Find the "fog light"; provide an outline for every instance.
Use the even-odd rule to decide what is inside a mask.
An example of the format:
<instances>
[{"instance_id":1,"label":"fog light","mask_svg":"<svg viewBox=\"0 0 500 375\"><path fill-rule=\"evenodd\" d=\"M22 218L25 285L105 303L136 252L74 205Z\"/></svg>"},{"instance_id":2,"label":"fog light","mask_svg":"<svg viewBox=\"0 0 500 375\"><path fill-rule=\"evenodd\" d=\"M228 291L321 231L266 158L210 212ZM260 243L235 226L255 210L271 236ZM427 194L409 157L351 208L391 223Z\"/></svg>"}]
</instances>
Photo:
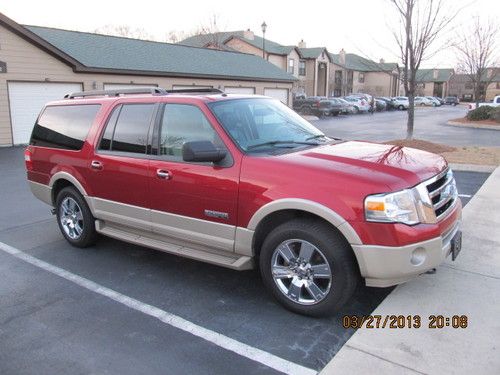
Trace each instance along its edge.
<instances>
[{"instance_id":1,"label":"fog light","mask_svg":"<svg viewBox=\"0 0 500 375\"><path fill-rule=\"evenodd\" d=\"M426 252L424 248L420 247L419 247L413 251L410 260L411 264L415 266L419 266L420 265L425 261L426 257Z\"/></svg>"}]
</instances>

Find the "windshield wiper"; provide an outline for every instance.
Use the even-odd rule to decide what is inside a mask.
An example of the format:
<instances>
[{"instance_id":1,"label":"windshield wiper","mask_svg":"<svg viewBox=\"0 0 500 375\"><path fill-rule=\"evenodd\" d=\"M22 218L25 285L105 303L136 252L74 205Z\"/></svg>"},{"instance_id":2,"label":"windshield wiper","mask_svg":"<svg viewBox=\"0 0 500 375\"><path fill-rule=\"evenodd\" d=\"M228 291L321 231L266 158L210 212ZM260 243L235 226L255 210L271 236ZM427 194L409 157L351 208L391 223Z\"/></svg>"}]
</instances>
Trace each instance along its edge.
<instances>
[{"instance_id":1,"label":"windshield wiper","mask_svg":"<svg viewBox=\"0 0 500 375\"><path fill-rule=\"evenodd\" d=\"M276 140L274 141L269 141L252 145L248 146L247 149L248 150L264 146L273 146L283 144L291 144L291 145L295 144L308 145L312 145L316 146L319 144L314 142L296 141L290 140L284 141Z\"/></svg>"},{"instance_id":2,"label":"windshield wiper","mask_svg":"<svg viewBox=\"0 0 500 375\"><path fill-rule=\"evenodd\" d=\"M330 138L323 134L316 134L318 135L314 135L309 137L305 139L305 141L321 138Z\"/></svg>"}]
</instances>

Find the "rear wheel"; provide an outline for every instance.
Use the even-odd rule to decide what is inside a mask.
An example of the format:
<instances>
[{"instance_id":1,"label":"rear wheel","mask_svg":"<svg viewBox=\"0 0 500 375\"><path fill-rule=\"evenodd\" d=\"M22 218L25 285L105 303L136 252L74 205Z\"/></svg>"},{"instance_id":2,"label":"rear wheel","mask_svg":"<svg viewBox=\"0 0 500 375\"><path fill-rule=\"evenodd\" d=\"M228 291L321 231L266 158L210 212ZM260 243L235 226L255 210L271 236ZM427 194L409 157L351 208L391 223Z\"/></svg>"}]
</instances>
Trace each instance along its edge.
<instances>
[{"instance_id":1,"label":"rear wheel","mask_svg":"<svg viewBox=\"0 0 500 375\"><path fill-rule=\"evenodd\" d=\"M61 231L66 240L72 245L76 247L87 247L95 243L97 237L97 233L95 229L95 220L89 208L82 195L74 187L66 187L59 192L56 199L56 211L58 224Z\"/></svg>"},{"instance_id":2,"label":"rear wheel","mask_svg":"<svg viewBox=\"0 0 500 375\"><path fill-rule=\"evenodd\" d=\"M337 310L352 296L359 278L356 262L352 250L349 245L339 233L321 221L309 220L293 220L277 227L267 236L263 244L260 255L260 271L264 282L278 302L290 310L300 314L315 316L321 316L330 314Z\"/></svg>"},{"instance_id":3,"label":"rear wheel","mask_svg":"<svg viewBox=\"0 0 500 375\"><path fill-rule=\"evenodd\" d=\"M402 105L401 104L398 108L400 109L398 110L404 110L404 106Z\"/></svg>"}]
</instances>

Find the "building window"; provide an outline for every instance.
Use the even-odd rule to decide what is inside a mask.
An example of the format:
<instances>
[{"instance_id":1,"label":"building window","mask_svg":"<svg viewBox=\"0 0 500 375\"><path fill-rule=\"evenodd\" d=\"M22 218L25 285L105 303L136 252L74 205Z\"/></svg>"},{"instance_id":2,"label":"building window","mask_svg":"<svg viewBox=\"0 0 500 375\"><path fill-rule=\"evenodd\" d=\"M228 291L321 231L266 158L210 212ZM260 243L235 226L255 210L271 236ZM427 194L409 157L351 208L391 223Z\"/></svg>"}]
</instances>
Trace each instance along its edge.
<instances>
[{"instance_id":1,"label":"building window","mask_svg":"<svg viewBox=\"0 0 500 375\"><path fill-rule=\"evenodd\" d=\"M304 60L300 60L299 63L299 75L301 76L305 76L306 74L306 62Z\"/></svg>"},{"instance_id":2,"label":"building window","mask_svg":"<svg viewBox=\"0 0 500 375\"><path fill-rule=\"evenodd\" d=\"M365 79L364 74L365 73L359 73L358 76L358 82L360 83L364 83L364 77Z\"/></svg>"},{"instance_id":3,"label":"building window","mask_svg":"<svg viewBox=\"0 0 500 375\"><path fill-rule=\"evenodd\" d=\"M293 74L294 74L294 70L295 60L293 59L289 59L288 62L288 73Z\"/></svg>"},{"instance_id":4,"label":"building window","mask_svg":"<svg viewBox=\"0 0 500 375\"><path fill-rule=\"evenodd\" d=\"M341 95L341 90L339 89L335 89L334 92L334 96L336 97L340 97Z\"/></svg>"},{"instance_id":5,"label":"building window","mask_svg":"<svg viewBox=\"0 0 500 375\"><path fill-rule=\"evenodd\" d=\"M496 89L500 89L500 82L497 82L496 85Z\"/></svg>"},{"instance_id":6,"label":"building window","mask_svg":"<svg viewBox=\"0 0 500 375\"><path fill-rule=\"evenodd\" d=\"M472 83L468 82L469 83L465 83L465 89L473 89L473 87Z\"/></svg>"},{"instance_id":7,"label":"building window","mask_svg":"<svg viewBox=\"0 0 500 375\"><path fill-rule=\"evenodd\" d=\"M340 70L336 70L335 73L334 81L336 85L341 85L342 83L342 71Z\"/></svg>"}]
</instances>

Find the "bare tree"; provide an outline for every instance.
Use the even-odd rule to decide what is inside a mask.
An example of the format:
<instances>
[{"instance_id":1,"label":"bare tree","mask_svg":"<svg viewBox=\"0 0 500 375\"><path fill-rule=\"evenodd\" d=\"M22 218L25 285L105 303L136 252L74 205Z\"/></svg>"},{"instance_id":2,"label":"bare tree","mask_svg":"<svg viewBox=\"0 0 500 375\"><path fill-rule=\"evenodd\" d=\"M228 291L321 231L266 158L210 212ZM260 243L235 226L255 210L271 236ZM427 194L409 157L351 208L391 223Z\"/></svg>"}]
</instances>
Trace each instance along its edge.
<instances>
[{"instance_id":1,"label":"bare tree","mask_svg":"<svg viewBox=\"0 0 500 375\"><path fill-rule=\"evenodd\" d=\"M405 93L409 100L407 127L407 139L412 139L414 130L414 100L417 87L416 74L423 60L432 54L431 48L441 34L456 16L458 12L450 13L449 9L445 9L443 0L389 0L391 4L395 7L399 16L399 29L392 31L398 47L402 66L402 82L404 87Z\"/></svg>"},{"instance_id":2,"label":"bare tree","mask_svg":"<svg viewBox=\"0 0 500 375\"><path fill-rule=\"evenodd\" d=\"M497 77L500 73L498 53L496 49L496 40L500 31L498 25L492 19L487 22L483 22L476 16L470 28L465 30L459 37L454 44L458 61L458 70L466 74L472 86L475 101L477 106L480 100L485 100L486 91L488 87Z\"/></svg>"},{"instance_id":3,"label":"bare tree","mask_svg":"<svg viewBox=\"0 0 500 375\"><path fill-rule=\"evenodd\" d=\"M136 39L149 40L154 40L156 39L143 28L133 28L128 25L105 25L105 26L95 29L94 33L116 36L132 38Z\"/></svg>"}]
</instances>

